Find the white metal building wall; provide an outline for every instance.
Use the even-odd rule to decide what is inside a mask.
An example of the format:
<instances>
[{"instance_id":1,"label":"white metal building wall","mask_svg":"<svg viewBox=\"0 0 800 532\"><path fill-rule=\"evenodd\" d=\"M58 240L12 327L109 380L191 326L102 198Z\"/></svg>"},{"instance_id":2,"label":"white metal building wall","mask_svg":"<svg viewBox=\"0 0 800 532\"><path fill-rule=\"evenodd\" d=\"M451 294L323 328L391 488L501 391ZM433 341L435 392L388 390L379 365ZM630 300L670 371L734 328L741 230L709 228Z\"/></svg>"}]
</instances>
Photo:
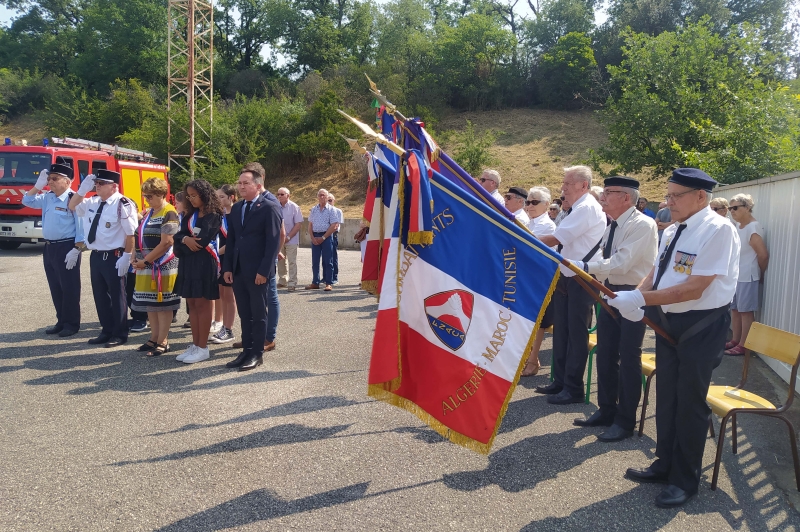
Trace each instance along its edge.
<instances>
[{"instance_id":1,"label":"white metal building wall","mask_svg":"<svg viewBox=\"0 0 800 532\"><path fill-rule=\"evenodd\" d=\"M729 199L739 193L751 194L755 203L753 214L765 230L765 241L770 254L769 266L764 279L762 306L760 312L756 313L756 320L769 326L800 334L800 171L769 178L721 187L714 191L714 196ZM765 362L787 383L790 376L790 366L764 357ZM800 386L796 381L795 388L800 393Z\"/></svg>"}]
</instances>

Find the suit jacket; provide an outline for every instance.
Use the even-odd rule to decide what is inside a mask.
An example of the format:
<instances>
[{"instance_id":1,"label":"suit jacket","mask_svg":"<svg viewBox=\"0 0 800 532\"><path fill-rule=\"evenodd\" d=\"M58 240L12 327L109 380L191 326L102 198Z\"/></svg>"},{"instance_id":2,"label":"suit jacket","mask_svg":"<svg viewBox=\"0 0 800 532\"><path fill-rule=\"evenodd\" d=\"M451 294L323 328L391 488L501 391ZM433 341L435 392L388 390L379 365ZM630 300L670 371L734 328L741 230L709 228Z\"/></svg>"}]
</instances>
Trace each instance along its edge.
<instances>
[{"instance_id":1,"label":"suit jacket","mask_svg":"<svg viewBox=\"0 0 800 532\"><path fill-rule=\"evenodd\" d=\"M279 250L282 219L281 211L279 206L260 195L252 202L250 210L242 223L242 213L245 203L243 199L232 206L231 213L227 216L228 224L228 232L222 272L232 272L234 276L243 275L253 283L257 273L268 279L275 274L276 262Z\"/></svg>"}]
</instances>

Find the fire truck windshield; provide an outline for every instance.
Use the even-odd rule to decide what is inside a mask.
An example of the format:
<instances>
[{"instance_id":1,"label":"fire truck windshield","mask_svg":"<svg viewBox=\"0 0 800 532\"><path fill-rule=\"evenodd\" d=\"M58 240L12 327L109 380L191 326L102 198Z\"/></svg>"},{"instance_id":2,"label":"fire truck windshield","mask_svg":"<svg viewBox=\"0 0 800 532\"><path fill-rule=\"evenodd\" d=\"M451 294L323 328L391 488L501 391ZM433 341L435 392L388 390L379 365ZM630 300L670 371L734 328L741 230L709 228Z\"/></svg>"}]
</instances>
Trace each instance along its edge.
<instances>
[{"instance_id":1,"label":"fire truck windshield","mask_svg":"<svg viewBox=\"0 0 800 532\"><path fill-rule=\"evenodd\" d=\"M52 159L50 153L30 153L0 152L0 185L22 185L35 183L41 170L50 167Z\"/></svg>"}]
</instances>

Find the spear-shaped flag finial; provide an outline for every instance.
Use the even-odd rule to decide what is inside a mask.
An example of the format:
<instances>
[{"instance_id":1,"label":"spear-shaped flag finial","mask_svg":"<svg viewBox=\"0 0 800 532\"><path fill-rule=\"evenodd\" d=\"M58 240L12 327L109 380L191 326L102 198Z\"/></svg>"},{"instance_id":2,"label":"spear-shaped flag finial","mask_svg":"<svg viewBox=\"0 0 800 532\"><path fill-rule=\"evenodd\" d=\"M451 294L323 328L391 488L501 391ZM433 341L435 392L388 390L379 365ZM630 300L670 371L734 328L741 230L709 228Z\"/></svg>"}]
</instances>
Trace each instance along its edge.
<instances>
[{"instance_id":1,"label":"spear-shaped flag finial","mask_svg":"<svg viewBox=\"0 0 800 532\"><path fill-rule=\"evenodd\" d=\"M366 124L352 117L341 110L337 110L338 112L349 120L359 128L366 137L373 139L377 142L386 146L393 152L398 155L402 155L406 152L404 149L393 142L389 141L384 135L376 132Z\"/></svg>"}]
</instances>

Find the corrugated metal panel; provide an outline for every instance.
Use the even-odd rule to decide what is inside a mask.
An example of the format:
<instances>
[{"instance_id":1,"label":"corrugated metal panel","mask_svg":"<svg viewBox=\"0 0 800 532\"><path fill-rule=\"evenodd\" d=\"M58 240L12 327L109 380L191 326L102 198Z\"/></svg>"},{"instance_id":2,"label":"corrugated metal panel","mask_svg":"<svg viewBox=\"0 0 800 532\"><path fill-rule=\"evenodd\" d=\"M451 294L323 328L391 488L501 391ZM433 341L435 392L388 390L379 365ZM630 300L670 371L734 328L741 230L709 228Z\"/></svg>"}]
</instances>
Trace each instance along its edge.
<instances>
[{"instance_id":1,"label":"corrugated metal panel","mask_svg":"<svg viewBox=\"0 0 800 532\"><path fill-rule=\"evenodd\" d=\"M765 241L770 253L770 260L768 269L764 279L762 307L760 312L756 313L756 321L784 330L800 334L800 206L797 202L800 198L800 172L797 172L751 182L723 187L715 191L715 196L729 199L739 193L747 193L753 197L755 204L753 214L765 229ZM790 376L790 367L783 363L765 358L765 362L787 382ZM800 383L795 383L795 389L800 393Z\"/></svg>"}]
</instances>

